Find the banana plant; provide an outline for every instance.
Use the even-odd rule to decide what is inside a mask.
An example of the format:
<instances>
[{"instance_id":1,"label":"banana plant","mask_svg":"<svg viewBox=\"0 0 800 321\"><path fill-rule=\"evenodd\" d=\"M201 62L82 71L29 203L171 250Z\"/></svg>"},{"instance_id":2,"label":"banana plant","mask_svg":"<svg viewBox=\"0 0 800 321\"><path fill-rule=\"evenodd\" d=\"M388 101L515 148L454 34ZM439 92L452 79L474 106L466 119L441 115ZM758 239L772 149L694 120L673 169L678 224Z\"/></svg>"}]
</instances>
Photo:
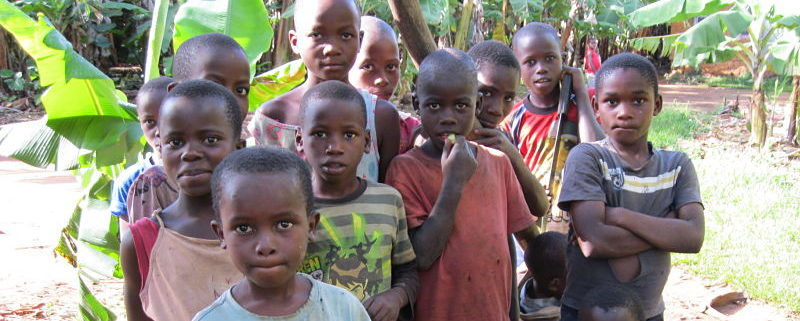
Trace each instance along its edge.
<instances>
[{"instance_id":1,"label":"banana plant","mask_svg":"<svg viewBox=\"0 0 800 321\"><path fill-rule=\"evenodd\" d=\"M673 66L697 66L703 62L721 62L735 58L741 60L748 68L753 77L752 97L750 114L751 142L760 147L766 144L767 133L764 82L765 75L768 70L789 70L783 67L787 62L792 66L798 62L786 60L787 54L798 46L798 42L790 37L800 25L800 12L791 4L781 1L759 0L661 0L632 12L629 18L633 25L639 28L663 23L684 21L695 17L706 16L702 20L681 34L658 37L637 38L631 43L635 48L651 50L661 46L663 54L673 54Z\"/></svg>"}]
</instances>

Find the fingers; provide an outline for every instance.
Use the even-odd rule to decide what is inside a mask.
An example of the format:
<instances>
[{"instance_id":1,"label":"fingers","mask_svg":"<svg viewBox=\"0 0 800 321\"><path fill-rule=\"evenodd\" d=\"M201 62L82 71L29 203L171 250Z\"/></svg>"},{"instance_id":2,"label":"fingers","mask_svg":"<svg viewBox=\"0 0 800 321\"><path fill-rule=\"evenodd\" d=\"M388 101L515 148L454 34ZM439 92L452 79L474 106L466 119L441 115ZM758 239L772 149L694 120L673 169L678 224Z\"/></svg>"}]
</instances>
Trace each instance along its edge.
<instances>
[{"instance_id":1,"label":"fingers","mask_svg":"<svg viewBox=\"0 0 800 321\"><path fill-rule=\"evenodd\" d=\"M498 131L496 129L488 128L480 128L472 131L472 132L474 136L487 137L493 137L498 135Z\"/></svg>"}]
</instances>

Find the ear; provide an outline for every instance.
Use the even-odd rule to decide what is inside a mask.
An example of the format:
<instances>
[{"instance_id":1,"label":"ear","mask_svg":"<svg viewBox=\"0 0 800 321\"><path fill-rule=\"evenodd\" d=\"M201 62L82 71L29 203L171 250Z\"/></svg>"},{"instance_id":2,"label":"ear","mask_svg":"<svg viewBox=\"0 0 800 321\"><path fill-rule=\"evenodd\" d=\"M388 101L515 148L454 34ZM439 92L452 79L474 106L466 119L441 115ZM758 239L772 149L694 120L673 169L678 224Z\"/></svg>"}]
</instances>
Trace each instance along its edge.
<instances>
[{"instance_id":1,"label":"ear","mask_svg":"<svg viewBox=\"0 0 800 321\"><path fill-rule=\"evenodd\" d=\"M364 32L365 31L361 30L359 32L359 44L362 44L363 42L364 36ZM359 47L360 49L360 46Z\"/></svg>"},{"instance_id":2,"label":"ear","mask_svg":"<svg viewBox=\"0 0 800 321\"><path fill-rule=\"evenodd\" d=\"M597 96L597 92L595 92L595 94L591 99L591 105L594 112L595 116L597 116L599 107L598 102Z\"/></svg>"},{"instance_id":3,"label":"ear","mask_svg":"<svg viewBox=\"0 0 800 321\"><path fill-rule=\"evenodd\" d=\"M655 104L654 109L653 116L657 116L661 111L663 106L663 97L660 95L662 94L658 94L655 99Z\"/></svg>"},{"instance_id":4,"label":"ear","mask_svg":"<svg viewBox=\"0 0 800 321\"><path fill-rule=\"evenodd\" d=\"M224 235L222 229L222 225L215 219L213 220L212 220L210 224L213 231L216 235L220 241L220 246L222 249L226 249L226 245L224 239Z\"/></svg>"},{"instance_id":5,"label":"ear","mask_svg":"<svg viewBox=\"0 0 800 321\"><path fill-rule=\"evenodd\" d=\"M319 212L315 211L308 217L309 229L309 235L308 239L311 243L312 242L316 240L316 229L319 222L320 216Z\"/></svg>"},{"instance_id":6,"label":"ear","mask_svg":"<svg viewBox=\"0 0 800 321\"><path fill-rule=\"evenodd\" d=\"M364 153L366 154L370 152L370 146L372 138L371 137L371 133L366 127L365 129L365 138Z\"/></svg>"},{"instance_id":7,"label":"ear","mask_svg":"<svg viewBox=\"0 0 800 321\"><path fill-rule=\"evenodd\" d=\"M547 285L547 289L550 294L558 294L562 293L565 285L564 279L559 277L558 277L551 279L549 283Z\"/></svg>"},{"instance_id":8,"label":"ear","mask_svg":"<svg viewBox=\"0 0 800 321\"><path fill-rule=\"evenodd\" d=\"M241 149L246 148L246 140L240 138L237 143L235 147L237 151L238 150Z\"/></svg>"},{"instance_id":9,"label":"ear","mask_svg":"<svg viewBox=\"0 0 800 321\"><path fill-rule=\"evenodd\" d=\"M419 113L420 109L419 107L419 103L416 92L415 91L411 93L412 102L412 106L415 112Z\"/></svg>"},{"instance_id":10,"label":"ear","mask_svg":"<svg viewBox=\"0 0 800 321\"><path fill-rule=\"evenodd\" d=\"M296 133L296 135L295 139L297 152L302 154L304 151L303 147L302 130L300 129L298 129Z\"/></svg>"},{"instance_id":11,"label":"ear","mask_svg":"<svg viewBox=\"0 0 800 321\"><path fill-rule=\"evenodd\" d=\"M289 38L290 46L292 50L295 54L299 54L299 50L297 46L298 36L297 37L297 32L294 30L290 30L288 34Z\"/></svg>"},{"instance_id":12,"label":"ear","mask_svg":"<svg viewBox=\"0 0 800 321\"><path fill-rule=\"evenodd\" d=\"M482 109L483 105L482 107L483 94L479 92L477 96L475 107L475 113L476 117L481 113Z\"/></svg>"},{"instance_id":13,"label":"ear","mask_svg":"<svg viewBox=\"0 0 800 321\"><path fill-rule=\"evenodd\" d=\"M171 82L171 83L167 85L167 92L171 91L176 85L177 87L178 82L175 81ZM162 102L163 104L163 101Z\"/></svg>"}]
</instances>

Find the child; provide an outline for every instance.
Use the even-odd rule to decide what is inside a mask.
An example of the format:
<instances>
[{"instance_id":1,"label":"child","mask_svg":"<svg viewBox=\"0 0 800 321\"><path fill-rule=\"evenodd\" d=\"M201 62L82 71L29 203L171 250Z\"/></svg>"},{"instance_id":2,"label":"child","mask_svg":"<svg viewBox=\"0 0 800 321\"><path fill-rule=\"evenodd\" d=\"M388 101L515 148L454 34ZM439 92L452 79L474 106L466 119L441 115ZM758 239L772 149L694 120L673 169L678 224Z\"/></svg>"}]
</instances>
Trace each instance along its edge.
<instances>
[{"instance_id":1,"label":"child","mask_svg":"<svg viewBox=\"0 0 800 321\"><path fill-rule=\"evenodd\" d=\"M548 186L555 148L558 113L557 113L560 94L560 81L564 74L572 74L574 96L569 105L564 129L563 144L556 170L560 174L569 149L580 141L589 142L603 137L602 131L594 117L582 75L579 69L563 66L560 38L553 27L545 23L533 22L516 31L512 41L513 52L521 67L521 75L525 86L529 90L529 94L515 105L512 112L502 121L501 128L512 136L512 141L518 148L529 169L534 175L554 196L552 201L554 205L558 197L560 183L556 181L553 186ZM548 219L548 230L566 231L569 221L556 208Z\"/></svg>"},{"instance_id":2,"label":"child","mask_svg":"<svg viewBox=\"0 0 800 321\"><path fill-rule=\"evenodd\" d=\"M257 110L248 128L254 137L258 145L275 145L296 150L295 138L300 125L300 102L305 92L315 85L325 80L338 80L348 83L348 74L355 61L360 42L360 13L354 0L300 0L295 3L295 12L302 13L294 15L296 29L289 32L290 43L294 52L300 55L307 69L307 78L305 82L287 93L265 103ZM399 118L396 109L389 103L366 92L361 92L367 108L369 132L373 139L369 151L362 158L358 171L360 177L381 182L390 162L399 151Z\"/></svg>"},{"instance_id":3,"label":"child","mask_svg":"<svg viewBox=\"0 0 800 321\"><path fill-rule=\"evenodd\" d=\"M398 84L400 77L400 64L399 49L396 36L391 26L379 18L370 16L361 16L361 30L363 37L360 48L354 64L349 73L349 78L354 87L367 91L381 99L389 100ZM414 130L421 122L410 114L398 110L400 118L400 154L404 153L412 147L411 137Z\"/></svg>"},{"instance_id":4,"label":"child","mask_svg":"<svg viewBox=\"0 0 800 321\"><path fill-rule=\"evenodd\" d=\"M151 80L144 84L139 90L136 97L137 115L144 137L147 143L154 151L158 149L158 141L156 137L156 133L158 116L161 103L167 93L167 86L172 82L172 78L168 77L160 77ZM112 191L110 208L112 213L126 222L135 222L139 217L129 218L127 207L128 192L130 187L142 172L155 165L159 162L157 154L153 153L148 153L144 159L125 169L115 181Z\"/></svg>"},{"instance_id":5,"label":"child","mask_svg":"<svg viewBox=\"0 0 800 321\"><path fill-rule=\"evenodd\" d=\"M226 256L210 227L213 215L210 191L211 173L218 163L237 148L241 148L240 137L242 119L241 110L234 96L222 86L207 80L192 80L180 83L169 92L162 105L158 125L161 155L167 176L179 186L179 194L176 201L164 209L155 211L152 218L142 219L130 226L130 232L124 235L121 245L121 262L125 279L124 295L128 320L187 320L211 302L241 276Z\"/></svg>"},{"instance_id":6,"label":"child","mask_svg":"<svg viewBox=\"0 0 800 321\"><path fill-rule=\"evenodd\" d=\"M212 180L214 210L216 217L212 223L212 228L235 266L246 277L228 289L212 304L197 314L193 320L202 321L231 320L342 320L368 321L369 317L359 301L346 291L318 281L305 274L297 273L305 254L307 243L313 239L319 215L313 210L310 174L307 165L294 153L284 149L273 148L251 148L238 151L228 157L215 169ZM274 187L265 192L265 182Z\"/></svg>"},{"instance_id":7,"label":"child","mask_svg":"<svg viewBox=\"0 0 800 321\"><path fill-rule=\"evenodd\" d=\"M645 320L644 314L641 301L636 294L625 286L617 285L607 285L597 287L588 292L581 307L578 317L578 321L641 321Z\"/></svg>"},{"instance_id":8,"label":"child","mask_svg":"<svg viewBox=\"0 0 800 321\"><path fill-rule=\"evenodd\" d=\"M227 35L216 33L210 33L193 37L183 43L178 49L173 60L173 77L177 83L193 79L206 79L222 85L234 95L242 115L246 115L248 108L249 79L250 75L249 64L245 53L241 46L233 39ZM161 166L154 166L143 173L140 178L135 181L129 192L132 196L128 201L128 207L129 215L137 218L142 217L150 217L155 210L162 209L176 200L179 192L173 187L175 183L169 181L166 174Z\"/></svg>"},{"instance_id":9,"label":"child","mask_svg":"<svg viewBox=\"0 0 800 321\"><path fill-rule=\"evenodd\" d=\"M464 137L472 130L478 98L476 70L471 58L463 52L455 49L437 50L427 56L420 67L414 104L419 111L424 129L431 137L425 144L397 157L392 164L386 181L402 193L406 208L409 231L419 267L420 287L416 309L416 320L509 320L512 271L507 236L513 233L524 242L536 235L533 217L525 204L523 196L509 160L502 152L467 142Z\"/></svg>"},{"instance_id":10,"label":"child","mask_svg":"<svg viewBox=\"0 0 800 321\"><path fill-rule=\"evenodd\" d=\"M595 74L599 69L601 65L601 58L597 51L598 39L594 37L589 37L586 43L587 46L586 51L584 58L584 67L587 73L588 83L589 88L595 88Z\"/></svg>"},{"instance_id":11,"label":"child","mask_svg":"<svg viewBox=\"0 0 800 321\"><path fill-rule=\"evenodd\" d=\"M321 217L321 227L315 241L311 242L301 272L308 273L320 280L347 289L363 302L373 321L396 321L401 308L413 303L418 284L414 252L408 237L406 218L401 195L392 187L356 177L356 168L362 155L369 148L370 136L366 129L366 118L364 101L356 89L342 82L333 80L320 83L307 91L301 103L301 118L302 128L298 137L298 148L303 152L312 168L315 205Z\"/></svg>"},{"instance_id":12,"label":"child","mask_svg":"<svg viewBox=\"0 0 800 321\"><path fill-rule=\"evenodd\" d=\"M525 262L534 277L523 282L520 291L520 308L522 320L560 320L560 301L566 282L566 258L567 238L565 234L550 231L537 236L525 251Z\"/></svg>"},{"instance_id":13,"label":"child","mask_svg":"<svg viewBox=\"0 0 800 321\"><path fill-rule=\"evenodd\" d=\"M646 59L630 52L613 56L602 66L597 75L597 96L593 101L593 106L607 135L607 139L597 142L580 144L570 153L565 170L559 207L569 213L573 219L570 234L575 241L568 246L568 280L562 303L562 320L573 320L586 292L596 286L603 284L626 284L639 295L644 305L645 317L649 320L661 320L664 307L661 295L670 270L670 252L697 253L703 244L704 226L703 211L697 178L691 160L683 153L655 149L647 140L651 119L662 109L662 99L658 92L656 68Z\"/></svg>"}]
</instances>

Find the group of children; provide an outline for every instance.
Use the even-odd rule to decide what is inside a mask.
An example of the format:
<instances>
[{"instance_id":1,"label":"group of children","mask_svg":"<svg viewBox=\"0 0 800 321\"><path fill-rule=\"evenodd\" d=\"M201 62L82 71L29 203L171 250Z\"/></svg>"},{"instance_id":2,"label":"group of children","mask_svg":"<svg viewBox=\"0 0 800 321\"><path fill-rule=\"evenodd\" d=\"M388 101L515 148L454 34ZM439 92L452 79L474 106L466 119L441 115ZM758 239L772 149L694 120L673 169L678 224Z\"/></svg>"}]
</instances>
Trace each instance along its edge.
<instances>
[{"instance_id":1,"label":"group of children","mask_svg":"<svg viewBox=\"0 0 800 321\"><path fill-rule=\"evenodd\" d=\"M544 23L533 22L515 32L511 47L498 41L483 41L466 52L448 48L430 53L420 65L412 104L419 118L400 112L388 101L399 81L399 51L392 27L375 17L362 17L353 0L297 1L294 30L290 31L290 44L308 69L306 82L261 106L246 126L249 71L243 49L231 38L218 34L200 35L183 43L174 57L172 78L161 77L146 83L135 100L146 141L157 151L124 172L114 188L112 212L130 223L121 243L125 306L131 320L661 320L664 307L660 297L669 271L669 252L698 252L703 241L703 210L692 162L682 153L657 150L647 142L649 123L662 108L655 69L648 60L632 53L609 58L596 73L596 94L590 98L581 69L564 66L557 31ZM562 75L571 73L573 93L568 107L564 139L554 133ZM570 153L557 164L564 177L553 186L544 185L557 143ZM517 102L519 79L530 92ZM550 232L540 233L536 220L548 220ZM245 148L244 137L253 137L258 146ZM413 140L415 129L428 139ZM518 282L518 266L528 267ZM551 207L546 188L555 196Z\"/></svg>"}]
</instances>

